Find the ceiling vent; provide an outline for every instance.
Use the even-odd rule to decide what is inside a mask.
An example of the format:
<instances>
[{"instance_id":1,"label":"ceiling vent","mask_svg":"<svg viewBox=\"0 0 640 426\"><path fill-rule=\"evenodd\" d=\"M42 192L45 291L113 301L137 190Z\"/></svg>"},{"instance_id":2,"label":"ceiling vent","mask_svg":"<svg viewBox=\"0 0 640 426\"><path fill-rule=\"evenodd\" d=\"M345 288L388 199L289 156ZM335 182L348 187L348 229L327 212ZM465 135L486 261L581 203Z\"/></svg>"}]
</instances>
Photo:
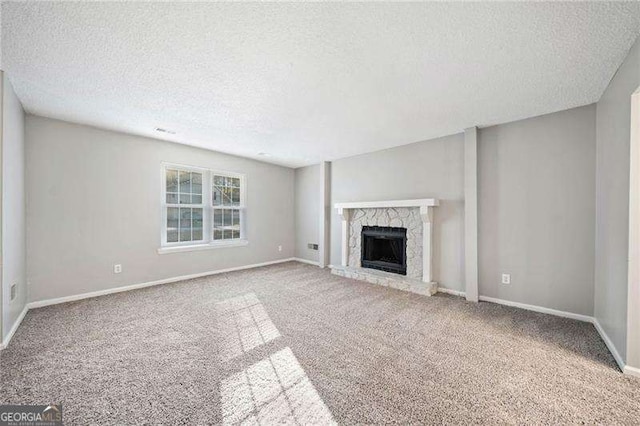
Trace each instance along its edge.
<instances>
[{"instance_id":1,"label":"ceiling vent","mask_svg":"<svg viewBox=\"0 0 640 426\"><path fill-rule=\"evenodd\" d=\"M162 133L164 133L172 135L176 134L176 132L171 130L166 129L157 127L156 129L155 127L155 131Z\"/></svg>"}]
</instances>

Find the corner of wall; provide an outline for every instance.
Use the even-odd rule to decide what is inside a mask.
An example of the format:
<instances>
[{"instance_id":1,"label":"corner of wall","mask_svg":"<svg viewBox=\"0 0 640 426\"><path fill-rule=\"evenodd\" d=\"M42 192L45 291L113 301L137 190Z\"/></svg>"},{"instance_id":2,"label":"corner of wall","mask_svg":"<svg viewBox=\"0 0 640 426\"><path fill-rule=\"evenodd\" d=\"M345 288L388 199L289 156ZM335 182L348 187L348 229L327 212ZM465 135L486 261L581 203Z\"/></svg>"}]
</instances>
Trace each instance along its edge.
<instances>
[{"instance_id":1,"label":"corner of wall","mask_svg":"<svg viewBox=\"0 0 640 426\"><path fill-rule=\"evenodd\" d=\"M602 333L614 348L623 362L627 362L629 266L629 222L631 129L631 97L640 85L640 39L635 41L628 54L608 84L596 106L596 242L594 304L594 315L601 327Z\"/></svg>"},{"instance_id":2,"label":"corner of wall","mask_svg":"<svg viewBox=\"0 0 640 426\"><path fill-rule=\"evenodd\" d=\"M2 189L0 209L1 232L2 280L2 337L5 342L12 336L24 315L27 297L26 268L26 228L25 163L24 110L12 87L7 74L2 72L2 124L1 173ZM15 285L15 298L11 300L11 285Z\"/></svg>"}]
</instances>

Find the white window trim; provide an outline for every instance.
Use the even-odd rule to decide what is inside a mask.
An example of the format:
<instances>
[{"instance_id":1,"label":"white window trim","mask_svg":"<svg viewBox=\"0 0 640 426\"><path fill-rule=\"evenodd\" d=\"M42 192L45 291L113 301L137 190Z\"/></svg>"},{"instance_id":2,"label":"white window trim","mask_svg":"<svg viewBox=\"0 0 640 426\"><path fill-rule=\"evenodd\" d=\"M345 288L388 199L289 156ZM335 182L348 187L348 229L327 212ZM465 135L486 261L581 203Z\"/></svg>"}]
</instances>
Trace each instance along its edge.
<instances>
[{"instance_id":1,"label":"white window trim","mask_svg":"<svg viewBox=\"0 0 640 426\"><path fill-rule=\"evenodd\" d=\"M157 251L160 254L164 254L185 252L207 250L211 250L215 249L237 247L246 246L250 243L246 240L229 240L227 241L222 241L210 243L202 243L193 245L175 246L170 246L158 248Z\"/></svg>"},{"instance_id":2,"label":"white window trim","mask_svg":"<svg viewBox=\"0 0 640 426\"><path fill-rule=\"evenodd\" d=\"M161 213L160 246L157 250L158 254L163 254L224 248L246 246L248 242L246 232L247 188L246 175L240 173L167 162L161 162L161 200L160 207ZM188 204L179 205L182 207L203 208L203 240L199 241L175 242L167 242L167 209L168 205L166 201L166 173L167 169L195 172L202 173L203 177L202 205ZM240 178L240 206L228 207L240 210L240 238L231 240L213 240L213 213L215 209L212 203L213 181L213 175L219 175Z\"/></svg>"}]
</instances>

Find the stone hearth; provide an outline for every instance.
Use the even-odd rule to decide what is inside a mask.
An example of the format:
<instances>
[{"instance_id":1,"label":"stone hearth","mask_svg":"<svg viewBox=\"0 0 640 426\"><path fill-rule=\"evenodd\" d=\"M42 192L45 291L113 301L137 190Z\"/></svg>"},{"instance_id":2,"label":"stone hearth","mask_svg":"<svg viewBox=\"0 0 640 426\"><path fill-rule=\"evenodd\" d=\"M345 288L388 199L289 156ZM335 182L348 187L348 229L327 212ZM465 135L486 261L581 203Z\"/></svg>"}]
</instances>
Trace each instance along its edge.
<instances>
[{"instance_id":1,"label":"stone hearth","mask_svg":"<svg viewBox=\"0 0 640 426\"><path fill-rule=\"evenodd\" d=\"M332 267L332 273L336 275L367 282L383 286L411 292L423 295L431 296L437 292L437 283L433 282L429 283L425 283L418 279L409 278L405 276L373 269L344 267Z\"/></svg>"}]
</instances>

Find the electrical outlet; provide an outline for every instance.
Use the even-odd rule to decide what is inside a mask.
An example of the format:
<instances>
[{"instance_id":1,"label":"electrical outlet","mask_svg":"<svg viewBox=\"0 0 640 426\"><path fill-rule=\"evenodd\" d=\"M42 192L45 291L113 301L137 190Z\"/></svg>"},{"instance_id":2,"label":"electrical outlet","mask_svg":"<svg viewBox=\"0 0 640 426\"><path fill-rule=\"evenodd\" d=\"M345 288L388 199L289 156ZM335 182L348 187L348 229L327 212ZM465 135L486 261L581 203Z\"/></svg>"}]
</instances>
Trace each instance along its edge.
<instances>
[{"instance_id":1,"label":"electrical outlet","mask_svg":"<svg viewBox=\"0 0 640 426\"><path fill-rule=\"evenodd\" d=\"M280 244L278 247L278 251L281 252L282 251L282 247Z\"/></svg>"},{"instance_id":2,"label":"electrical outlet","mask_svg":"<svg viewBox=\"0 0 640 426\"><path fill-rule=\"evenodd\" d=\"M511 278L510 274L502 274L502 284L510 284L511 282Z\"/></svg>"},{"instance_id":3,"label":"electrical outlet","mask_svg":"<svg viewBox=\"0 0 640 426\"><path fill-rule=\"evenodd\" d=\"M10 300L12 301L16 298L17 292L17 283L16 285L15 283L11 285L10 290Z\"/></svg>"},{"instance_id":4,"label":"electrical outlet","mask_svg":"<svg viewBox=\"0 0 640 426\"><path fill-rule=\"evenodd\" d=\"M117 274L121 273L122 271L122 265L120 264L115 264L114 267L114 273Z\"/></svg>"},{"instance_id":5,"label":"electrical outlet","mask_svg":"<svg viewBox=\"0 0 640 426\"><path fill-rule=\"evenodd\" d=\"M310 243L308 243L308 249L317 250L318 250L318 244Z\"/></svg>"}]
</instances>

